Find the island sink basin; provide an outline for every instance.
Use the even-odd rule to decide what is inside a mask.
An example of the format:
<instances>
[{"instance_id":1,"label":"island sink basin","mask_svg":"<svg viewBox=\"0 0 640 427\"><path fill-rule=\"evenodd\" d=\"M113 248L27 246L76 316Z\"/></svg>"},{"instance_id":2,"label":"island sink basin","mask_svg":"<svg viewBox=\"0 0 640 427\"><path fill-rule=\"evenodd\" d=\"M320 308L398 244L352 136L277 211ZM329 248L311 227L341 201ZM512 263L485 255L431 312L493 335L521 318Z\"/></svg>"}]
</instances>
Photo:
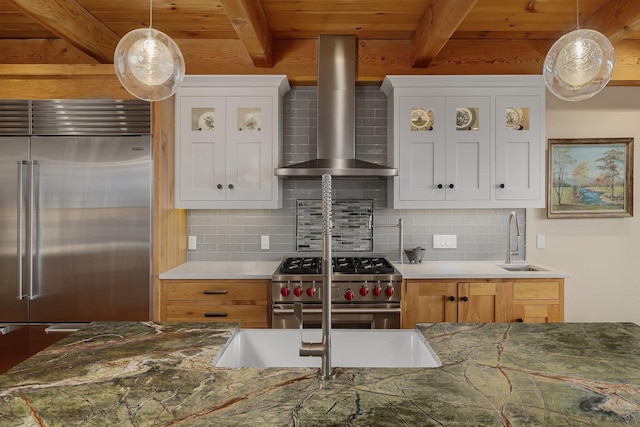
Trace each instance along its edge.
<instances>
[{"instance_id":1,"label":"island sink basin","mask_svg":"<svg viewBox=\"0 0 640 427\"><path fill-rule=\"evenodd\" d=\"M526 272L539 271L548 271L545 269L534 265L526 264L506 264L504 265L499 265L500 268L510 271L522 271Z\"/></svg>"},{"instance_id":2,"label":"island sink basin","mask_svg":"<svg viewBox=\"0 0 640 427\"><path fill-rule=\"evenodd\" d=\"M334 329L331 334L333 367L385 367L389 368L416 367L433 368L441 366L441 362L422 335L416 330L402 330L396 329L370 330ZM278 367L285 368L308 367L321 367L321 357L299 357L300 339L300 331L296 329L240 329L232 336L214 366L234 368L252 367L263 368ZM320 329L305 329L303 335L305 342L320 342L322 334Z\"/></svg>"}]
</instances>

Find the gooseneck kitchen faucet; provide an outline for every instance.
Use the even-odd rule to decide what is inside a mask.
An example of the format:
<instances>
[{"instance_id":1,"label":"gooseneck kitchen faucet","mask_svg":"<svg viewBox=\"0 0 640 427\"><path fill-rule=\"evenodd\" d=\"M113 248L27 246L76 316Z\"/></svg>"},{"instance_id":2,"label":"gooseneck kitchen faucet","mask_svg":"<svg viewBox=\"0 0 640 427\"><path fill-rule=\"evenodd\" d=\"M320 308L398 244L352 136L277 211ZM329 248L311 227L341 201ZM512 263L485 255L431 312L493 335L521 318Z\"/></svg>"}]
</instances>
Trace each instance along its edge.
<instances>
[{"instance_id":1,"label":"gooseneck kitchen faucet","mask_svg":"<svg viewBox=\"0 0 640 427\"><path fill-rule=\"evenodd\" d=\"M332 272L333 274L331 241L332 229L331 213L332 193L331 174L322 174L322 214L323 228L322 253L322 341L318 343L305 342L302 338L303 327L302 304L298 303L294 305L294 312L299 323L300 327L301 339L300 356L307 356L322 357L322 362L318 377L322 380L331 380L335 378L335 372L332 368L331 359L331 304Z\"/></svg>"},{"instance_id":2,"label":"gooseneck kitchen faucet","mask_svg":"<svg viewBox=\"0 0 640 427\"><path fill-rule=\"evenodd\" d=\"M507 246L506 263L511 265L512 261L512 255L518 255L518 239L521 234L517 215L513 210L509 216L507 232ZM515 251L512 251L511 246L511 222L515 217L516 233L516 247Z\"/></svg>"}]
</instances>

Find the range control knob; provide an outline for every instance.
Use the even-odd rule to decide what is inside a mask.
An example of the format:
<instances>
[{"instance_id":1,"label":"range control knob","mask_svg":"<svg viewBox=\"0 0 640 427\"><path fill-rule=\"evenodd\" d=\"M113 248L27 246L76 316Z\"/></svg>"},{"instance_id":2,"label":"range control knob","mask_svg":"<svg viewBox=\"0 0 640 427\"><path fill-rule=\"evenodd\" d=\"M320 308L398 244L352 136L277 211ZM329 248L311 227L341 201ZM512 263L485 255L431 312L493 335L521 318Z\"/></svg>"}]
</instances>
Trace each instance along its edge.
<instances>
[{"instance_id":1,"label":"range control knob","mask_svg":"<svg viewBox=\"0 0 640 427\"><path fill-rule=\"evenodd\" d=\"M373 293L375 297L379 297L382 293L382 290L380 286L378 285L373 288Z\"/></svg>"},{"instance_id":2,"label":"range control knob","mask_svg":"<svg viewBox=\"0 0 640 427\"><path fill-rule=\"evenodd\" d=\"M354 299L355 295L355 293L350 289L348 289L345 293L345 298L347 301L351 301Z\"/></svg>"},{"instance_id":3,"label":"range control knob","mask_svg":"<svg viewBox=\"0 0 640 427\"><path fill-rule=\"evenodd\" d=\"M290 291L289 287L287 286L281 288L280 292L283 297L287 297L289 295Z\"/></svg>"},{"instance_id":4,"label":"range control knob","mask_svg":"<svg viewBox=\"0 0 640 427\"><path fill-rule=\"evenodd\" d=\"M359 291L360 295L364 297L368 295L369 291L368 287L363 285L360 289Z\"/></svg>"},{"instance_id":5,"label":"range control knob","mask_svg":"<svg viewBox=\"0 0 640 427\"><path fill-rule=\"evenodd\" d=\"M315 295L316 291L317 290L313 287L309 287L306 289L306 293L309 297L313 297Z\"/></svg>"},{"instance_id":6,"label":"range control knob","mask_svg":"<svg viewBox=\"0 0 640 427\"><path fill-rule=\"evenodd\" d=\"M295 296L298 297L300 297L302 295L303 291L301 287L300 286L296 286L293 291Z\"/></svg>"},{"instance_id":7,"label":"range control knob","mask_svg":"<svg viewBox=\"0 0 640 427\"><path fill-rule=\"evenodd\" d=\"M390 285L386 287L385 292L385 293L387 297L391 297L393 296L395 291L393 287Z\"/></svg>"}]
</instances>

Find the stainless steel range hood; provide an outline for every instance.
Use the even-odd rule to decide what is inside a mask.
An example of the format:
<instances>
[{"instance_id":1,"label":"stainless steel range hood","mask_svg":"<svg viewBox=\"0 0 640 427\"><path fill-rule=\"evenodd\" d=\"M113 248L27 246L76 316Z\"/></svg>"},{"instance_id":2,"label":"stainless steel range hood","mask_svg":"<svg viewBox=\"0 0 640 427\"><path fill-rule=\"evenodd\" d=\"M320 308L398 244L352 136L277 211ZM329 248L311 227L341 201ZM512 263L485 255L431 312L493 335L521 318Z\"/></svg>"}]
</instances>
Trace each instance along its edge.
<instances>
[{"instance_id":1,"label":"stainless steel range hood","mask_svg":"<svg viewBox=\"0 0 640 427\"><path fill-rule=\"evenodd\" d=\"M397 170L386 166L355 159L355 89L356 67L356 41L354 36L320 35L318 42L318 114L317 155L316 159L275 169L275 176L292 177L317 177L327 173L337 177L375 177L386 178L398 175Z\"/></svg>"}]
</instances>

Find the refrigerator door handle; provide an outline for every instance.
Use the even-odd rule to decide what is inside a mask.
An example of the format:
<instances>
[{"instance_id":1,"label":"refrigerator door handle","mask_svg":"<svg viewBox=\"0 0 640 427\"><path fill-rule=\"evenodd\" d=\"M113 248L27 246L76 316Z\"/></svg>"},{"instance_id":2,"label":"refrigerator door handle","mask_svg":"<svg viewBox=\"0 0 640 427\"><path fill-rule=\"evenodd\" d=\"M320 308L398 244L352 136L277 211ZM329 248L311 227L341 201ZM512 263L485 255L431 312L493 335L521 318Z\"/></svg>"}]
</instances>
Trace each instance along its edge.
<instances>
[{"instance_id":1,"label":"refrigerator door handle","mask_svg":"<svg viewBox=\"0 0 640 427\"><path fill-rule=\"evenodd\" d=\"M7 335L12 332L25 328L25 325L0 325L0 335Z\"/></svg>"},{"instance_id":2,"label":"refrigerator door handle","mask_svg":"<svg viewBox=\"0 0 640 427\"><path fill-rule=\"evenodd\" d=\"M83 327L88 325L88 323L62 323L58 324L53 324L45 328L45 333L49 334L52 333L71 333L76 332L83 328Z\"/></svg>"},{"instance_id":3,"label":"refrigerator door handle","mask_svg":"<svg viewBox=\"0 0 640 427\"><path fill-rule=\"evenodd\" d=\"M27 163L27 161L21 160L17 162L18 168L18 178L17 201L17 281L17 300L24 300L23 281L23 254L24 224L23 199L24 195L23 186L23 165Z\"/></svg>"},{"instance_id":4,"label":"refrigerator door handle","mask_svg":"<svg viewBox=\"0 0 640 427\"><path fill-rule=\"evenodd\" d=\"M34 242L36 231L36 225L34 220L36 213L35 171L35 167L39 163L35 160L30 161L29 176L28 199L29 197L29 216L27 250L27 256L28 282L29 292L28 296L29 300L35 300L34 291Z\"/></svg>"}]
</instances>

